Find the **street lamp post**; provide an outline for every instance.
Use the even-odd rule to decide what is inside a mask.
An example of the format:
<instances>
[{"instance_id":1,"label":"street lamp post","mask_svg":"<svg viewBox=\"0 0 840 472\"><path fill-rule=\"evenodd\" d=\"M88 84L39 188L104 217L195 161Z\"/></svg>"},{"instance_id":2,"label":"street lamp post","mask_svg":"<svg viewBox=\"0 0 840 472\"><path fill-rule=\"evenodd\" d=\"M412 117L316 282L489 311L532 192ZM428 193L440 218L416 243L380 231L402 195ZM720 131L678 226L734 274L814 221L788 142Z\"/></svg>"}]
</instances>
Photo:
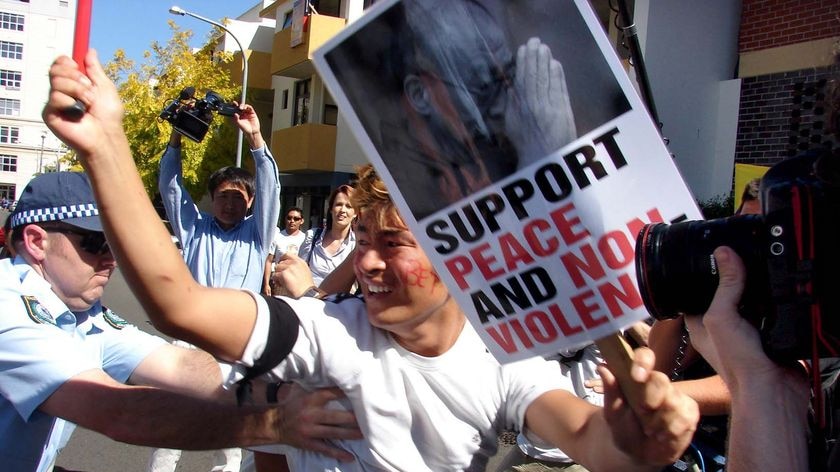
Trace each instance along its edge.
<instances>
[{"instance_id":1,"label":"street lamp post","mask_svg":"<svg viewBox=\"0 0 840 472\"><path fill-rule=\"evenodd\" d=\"M42 131L41 136L40 134L41 139L41 143L40 148L38 166L38 172L39 174L43 172L43 156L45 143L45 139L47 135L46 131Z\"/></svg>"},{"instance_id":2,"label":"street lamp post","mask_svg":"<svg viewBox=\"0 0 840 472\"><path fill-rule=\"evenodd\" d=\"M246 101L246 94L248 75L248 63L245 51L237 37L226 27L222 24L207 18L185 10L177 6L172 6L169 10L170 14L182 16L186 15L211 24L227 32L234 40L238 46L242 54L243 66L243 71L242 88L240 100L240 106L244 105ZM236 153L236 166L241 168L241 158L243 142L243 133L241 129L238 132L238 141Z\"/></svg>"}]
</instances>

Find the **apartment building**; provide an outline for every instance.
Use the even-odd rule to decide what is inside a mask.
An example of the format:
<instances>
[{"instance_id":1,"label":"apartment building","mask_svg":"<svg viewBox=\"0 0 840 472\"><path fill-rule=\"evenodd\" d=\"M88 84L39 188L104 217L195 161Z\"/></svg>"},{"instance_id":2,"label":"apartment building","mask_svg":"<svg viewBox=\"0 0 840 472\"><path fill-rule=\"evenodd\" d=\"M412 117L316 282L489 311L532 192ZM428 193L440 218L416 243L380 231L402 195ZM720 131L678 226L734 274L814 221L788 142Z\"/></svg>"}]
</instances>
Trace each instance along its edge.
<instances>
[{"instance_id":1,"label":"apartment building","mask_svg":"<svg viewBox=\"0 0 840 472\"><path fill-rule=\"evenodd\" d=\"M71 53L76 0L0 0L0 198L16 199L33 176L38 173L52 171L60 168L59 158L68 151L48 130L41 119L41 112L49 90L49 82L46 72L57 55Z\"/></svg>"}]
</instances>

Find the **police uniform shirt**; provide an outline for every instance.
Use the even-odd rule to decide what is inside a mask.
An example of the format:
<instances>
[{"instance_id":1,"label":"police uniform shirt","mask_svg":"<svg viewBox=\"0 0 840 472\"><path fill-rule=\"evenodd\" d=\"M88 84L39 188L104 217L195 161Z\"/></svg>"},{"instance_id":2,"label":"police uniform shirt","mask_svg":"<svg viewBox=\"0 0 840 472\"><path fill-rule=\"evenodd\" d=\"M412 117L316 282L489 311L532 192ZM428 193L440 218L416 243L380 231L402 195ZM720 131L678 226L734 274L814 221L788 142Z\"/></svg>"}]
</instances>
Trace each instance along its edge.
<instances>
[{"instance_id":1,"label":"police uniform shirt","mask_svg":"<svg viewBox=\"0 0 840 472\"><path fill-rule=\"evenodd\" d=\"M71 313L52 290L50 284L21 259L0 261L0 463L4 470L50 471L57 455L66 443L75 425L36 410L40 405L65 382L80 373L92 369L102 369L119 382L125 382L140 362L155 349L166 343L161 339L140 331L97 303L87 312Z\"/></svg>"}]
</instances>

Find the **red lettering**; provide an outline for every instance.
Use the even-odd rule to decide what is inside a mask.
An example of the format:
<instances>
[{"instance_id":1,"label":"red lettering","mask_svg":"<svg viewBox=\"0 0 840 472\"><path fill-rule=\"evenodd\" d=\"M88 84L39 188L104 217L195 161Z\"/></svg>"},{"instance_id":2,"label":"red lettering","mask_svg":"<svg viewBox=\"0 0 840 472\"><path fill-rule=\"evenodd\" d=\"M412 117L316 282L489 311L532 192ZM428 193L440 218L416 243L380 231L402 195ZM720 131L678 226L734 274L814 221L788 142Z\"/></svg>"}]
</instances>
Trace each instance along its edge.
<instances>
[{"instance_id":1,"label":"red lettering","mask_svg":"<svg viewBox=\"0 0 840 472\"><path fill-rule=\"evenodd\" d=\"M508 271L512 271L516 269L519 264L526 265L533 264L535 260L514 236L510 233L506 233L499 238L500 249Z\"/></svg>"},{"instance_id":2,"label":"red lettering","mask_svg":"<svg viewBox=\"0 0 840 472\"><path fill-rule=\"evenodd\" d=\"M557 238L552 236L542 241L536 231L544 232L551 229L550 225L546 220L538 219L524 225L523 232L524 236L527 243L536 256L546 257L551 255L559 249L559 242Z\"/></svg>"},{"instance_id":3,"label":"red lettering","mask_svg":"<svg viewBox=\"0 0 840 472\"><path fill-rule=\"evenodd\" d=\"M550 213L550 217L557 229L566 245L570 246L590 235L589 231L585 228L581 226L581 221L579 217L575 215L568 215L567 213L574 211L575 207L571 202Z\"/></svg>"},{"instance_id":4,"label":"red lettering","mask_svg":"<svg viewBox=\"0 0 840 472\"><path fill-rule=\"evenodd\" d=\"M489 243L484 243L470 250L469 252L485 279L489 281L498 276L504 274L504 270L501 268L492 268L491 265L497 262L496 257L491 254L485 254L489 251L491 251L491 247Z\"/></svg>"},{"instance_id":5,"label":"red lettering","mask_svg":"<svg viewBox=\"0 0 840 472\"><path fill-rule=\"evenodd\" d=\"M640 220L642 219L636 218L627 223L627 227L634 240L646 223ZM660 223L665 222L657 208L654 208L646 212L650 223Z\"/></svg>"},{"instance_id":6,"label":"red lettering","mask_svg":"<svg viewBox=\"0 0 840 472\"><path fill-rule=\"evenodd\" d=\"M571 298L571 301L583 324L588 329L592 329L607 322L608 318L605 316L597 318L592 315L601 308L597 303L587 303L587 299L595 298L595 294L592 290L587 290Z\"/></svg>"},{"instance_id":7,"label":"red lettering","mask_svg":"<svg viewBox=\"0 0 840 472\"><path fill-rule=\"evenodd\" d=\"M532 348L534 345L530 338L528 334L518 319L511 319L510 323L520 340L526 348Z\"/></svg>"},{"instance_id":8,"label":"red lettering","mask_svg":"<svg viewBox=\"0 0 840 472\"><path fill-rule=\"evenodd\" d=\"M444 264L451 275L452 275L459 287L463 290L467 289L469 286L465 279L466 275L472 272L473 267L470 259L465 256L459 255L446 260Z\"/></svg>"},{"instance_id":9,"label":"red lettering","mask_svg":"<svg viewBox=\"0 0 840 472\"><path fill-rule=\"evenodd\" d=\"M559 306L555 304L551 304L548 308L551 315L555 322L555 323L566 337L581 333L584 329L580 326L571 326Z\"/></svg>"},{"instance_id":10,"label":"red lettering","mask_svg":"<svg viewBox=\"0 0 840 472\"><path fill-rule=\"evenodd\" d=\"M535 340L540 343L548 343L554 340L557 336L557 330L551 322L551 321L545 313L540 311L532 311L526 315L525 320L526 326L530 331Z\"/></svg>"},{"instance_id":11,"label":"red lettering","mask_svg":"<svg viewBox=\"0 0 840 472\"><path fill-rule=\"evenodd\" d=\"M640 294L637 289L636 285L631 278L629 274L626 273L621 275L618 279L621 288L617 287L609 282L599 286L598 289L610 314L615 318L622 316L624 312L619 302L628 308L632 310L639 308L644 304Z\"/></svg>"},{"instance_id":12,"label":"red lettering","mask_svg":"<svg viewBox=\"0 0 840 472\"><path fill-rule=\"evenodd\" d=\"M510 354L515 352L518 350L515 342L514 341L507 323L501 323L503 324L487 328L487 332L490 336L506 353Z\"/></svg>"},{"instance_id":13,"label":"red lettering","mask_svg":"<svg viewBox=\"0 0 840 472\"><path fill-rule=\"evenodd\" d=\"M597 280L606 276L606 272L597 257L594 250L591 245L585 245L580 247L581 254L585 259L581 259L571 252L563 254L560 258L576 288L581 288L587 284L581 274L582 272L589 276L592 280Z\"/></svg>"},{"instance_id":14,"label":"red lettering","mask_svg":"<svg viewBox=\"0 0 840 472\"><path fill-rule=\"evenodd\" d=\"M598 248L607 266L613 269L619 269L633 262L634 258L634 249L632 244L624 233L620 231L612 231L602 236L598 242Z\"/></svg>"}]
</instances>

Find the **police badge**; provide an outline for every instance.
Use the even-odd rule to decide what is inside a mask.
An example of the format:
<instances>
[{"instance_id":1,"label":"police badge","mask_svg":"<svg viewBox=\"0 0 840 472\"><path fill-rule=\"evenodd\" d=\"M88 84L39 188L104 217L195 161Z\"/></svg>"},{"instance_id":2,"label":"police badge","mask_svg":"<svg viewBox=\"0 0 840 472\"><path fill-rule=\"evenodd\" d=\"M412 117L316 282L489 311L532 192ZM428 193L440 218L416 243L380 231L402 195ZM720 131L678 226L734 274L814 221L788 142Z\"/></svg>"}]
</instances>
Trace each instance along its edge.
<instances>
[{"instance_id":1,"label":"police badge","mask_svg":"<svg viewBox=\"0 0 840 472\"><path fill-rule=\"evenodd\" d=\"M21 298L27 311L29 317L35 322L39 324L50 324L55 326L56 324L55 320L46 308L33 296L22 295Z\"/></svg>"},{"instance_id":2,"label":"police badge","mask_svg":"<svg viewBox=\"0 0 840 472\"><path fill-rule=\"evenodd\" d=\"M127 322L111 310L103 306L103 318L109 325L115 329L120 330L127 326L130 323Z\"/></svg>"}]
</instances>

